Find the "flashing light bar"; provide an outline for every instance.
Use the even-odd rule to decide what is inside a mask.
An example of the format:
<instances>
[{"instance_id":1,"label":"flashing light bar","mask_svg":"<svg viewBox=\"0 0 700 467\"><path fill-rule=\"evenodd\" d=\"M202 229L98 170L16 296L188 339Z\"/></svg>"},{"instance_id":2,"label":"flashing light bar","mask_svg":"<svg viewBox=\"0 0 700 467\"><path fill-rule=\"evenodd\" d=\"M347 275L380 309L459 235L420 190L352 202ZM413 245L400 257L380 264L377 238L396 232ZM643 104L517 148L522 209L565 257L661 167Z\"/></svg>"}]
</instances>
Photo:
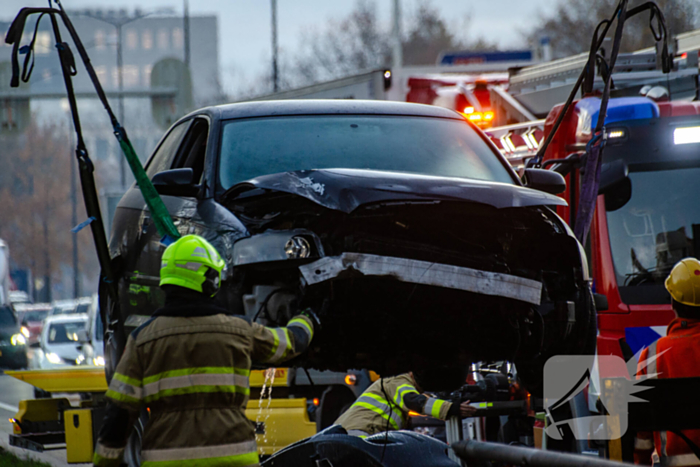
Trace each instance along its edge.
<instances>
[{"instance_id":1,"label":"flashing light bar","mask_svg":"<svg viewBox=\"0 0 700 467\"><path fill-rule=\"evenodd\" d=\"M615 139L622 138L626 135L625 134L624 130L618 129L620 130L614 130L610 131L607 135L608 139Z\"/></svg>"},{"instance_id":2,"label":"flashing light bar","mask_svg":"<svg viewBox=\"0 0 700 467\"><path fill-rule=\"evenodd\" d=\"M463 113L466 114L472 114L475 112L475 108L472 106L467 106L469 107L465 107Z\"/></svg>"},{"instance_id":3,"label":"flashing light bar","mask_svg":"<svg viewBox=\"0 0 700 467\"><path fill-rule=\"evenodd\" d=\"M700 125L695 127L677 128L674 131L674 144L678 145L687 144L700 143Z\"/></svg>"}]
</instances>

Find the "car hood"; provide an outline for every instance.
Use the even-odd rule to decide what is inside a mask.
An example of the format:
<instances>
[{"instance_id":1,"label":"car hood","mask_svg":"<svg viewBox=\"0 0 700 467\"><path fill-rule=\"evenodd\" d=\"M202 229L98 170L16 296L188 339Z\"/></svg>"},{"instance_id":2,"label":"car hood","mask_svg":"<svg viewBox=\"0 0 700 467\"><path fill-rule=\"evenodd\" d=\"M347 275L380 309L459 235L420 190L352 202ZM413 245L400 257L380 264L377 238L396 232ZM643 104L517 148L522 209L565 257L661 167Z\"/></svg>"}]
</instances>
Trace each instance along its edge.
<instances>
[{"instance_id":1,"label":"car hood","mask_svg":"<svg viewBox=\"0 0 700 467\"><path fill-rule=\"evenodd\" d=\"M230 189L228 193L240 193L254 188L284 192L301 196L327 208L349 213L362 205L376 203L398 201L466 201L489 205L498 209L503 208L567 204L562 198L539 191L519 186L496 182L456 178L441 177L371 170L345 169L322 169L318 170L304 170L266 175L238 184Z\"/></svg>"}]
</instances>

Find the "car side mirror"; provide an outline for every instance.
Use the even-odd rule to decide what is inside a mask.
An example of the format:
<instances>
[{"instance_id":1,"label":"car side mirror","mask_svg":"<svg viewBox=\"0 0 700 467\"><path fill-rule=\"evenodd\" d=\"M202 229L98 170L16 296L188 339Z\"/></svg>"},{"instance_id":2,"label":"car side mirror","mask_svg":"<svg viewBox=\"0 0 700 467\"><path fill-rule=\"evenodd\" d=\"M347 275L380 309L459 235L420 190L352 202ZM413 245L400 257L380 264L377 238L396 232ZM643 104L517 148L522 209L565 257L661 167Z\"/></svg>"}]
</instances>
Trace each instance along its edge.
<instances>
[{"instance_id":1,"label":"car side mirror","mask_svg":"<svg viewBox=\"0 0 700 467\"><path fill-rule=\"evenodd\" d=\"M193 184L194 173L192 168L180 168L163 171L155 174L151 180L157 192L162 195L184 197L195 197L199 194L200 186Z\"/></svg>"},{"instance_id":2,"label":"car side mirror","mask_svg":"<svg viewBox=\"0 0 700 467\"><path fill-rule=\"evenodd\" d=\"M82 344L87 343L90 341L89 336L87 330L80 330L76 331L77 341Z\"/></svg>"},{"instance_id":3,"label":"car side mirror","mask_svg":"<svg viewBox=\"0 0 700 467\"><path fill-rule=\"evenodd\" d=\"M606 211L611 212L617 210L624 206L630 200L632 193L632 188L627 165L621 158L612 162L602 164L600 173L598 193L605 196L605 201Z\"/></svg>"},{"instance_id":4,"label":"car side mirror","mask_svg":"<svg viewBox=\"0 0 700 467\"><path fill-rule=\"evenodd\" d=\"M602 294L595 293L593 294L594 304L597 312L603 311L607 311L609 306L608 303L607 296L606 296Z\"/></svg>"},{"instance_id":5,"label":"car side mirror","mask_svg":"<svg viewBox=\"0 0 700 467\"><path fill-rule=\"evenodd\" d=\"M566 190L566 182L563 176L557 172L549 170L529 168L524 171L522 178L523 183L526 187L552 194L560 194Z\"/></svg>"}]
</instances>

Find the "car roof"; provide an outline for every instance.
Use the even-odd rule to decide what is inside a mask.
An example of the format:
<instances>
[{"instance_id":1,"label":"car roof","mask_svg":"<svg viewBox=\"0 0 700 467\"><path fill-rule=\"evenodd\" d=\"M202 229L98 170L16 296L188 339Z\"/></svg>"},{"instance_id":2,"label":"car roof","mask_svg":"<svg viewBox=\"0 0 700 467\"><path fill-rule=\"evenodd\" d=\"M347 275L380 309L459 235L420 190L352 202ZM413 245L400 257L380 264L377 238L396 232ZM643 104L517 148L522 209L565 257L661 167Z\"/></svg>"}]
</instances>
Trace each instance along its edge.
<instances>
[{"instance_id":1,"label":"car roof","mask_svg":"<svg viewBox=\"0 0 700 467\"><path fill-rule=\"evenodd\" d=\"M65 322L80 321L88 321L88 315L83 313L72 313L74 314L58 315L53 315L46 318L45 324L49 324Z\"/></svg>"},{"instance_id":2,"label":"car roof","mask_svg":"<svg viewBox=\"0 0 700 467\"><path fill-rule=\"evenodd\" d=\"M382 115L417 116L445 118L465 121L463 117L458 113L452 110L437 106L402 102L367 100L319 99L304 99L300 100L279 100L246 102L221 105L202 109L194 114L206 113L217 114L219 118L224 119L293 115L325 115L334 114L338 115L349 114Z\"/></svg>"}]
</instances>

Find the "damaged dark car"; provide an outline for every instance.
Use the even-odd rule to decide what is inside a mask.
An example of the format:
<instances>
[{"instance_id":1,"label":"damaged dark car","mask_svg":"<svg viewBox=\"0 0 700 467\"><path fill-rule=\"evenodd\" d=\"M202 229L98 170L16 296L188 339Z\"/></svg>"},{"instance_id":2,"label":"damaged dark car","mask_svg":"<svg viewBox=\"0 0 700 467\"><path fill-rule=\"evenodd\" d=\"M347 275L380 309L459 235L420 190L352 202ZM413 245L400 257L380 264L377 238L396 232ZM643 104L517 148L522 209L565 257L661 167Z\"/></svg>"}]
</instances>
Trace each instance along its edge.
<instances>
[{"instance_id":1,"label":"damaged dark car","mask_svg":"<svg viewBox=\"0 0 700 467\"><path fill-rule=\"evenodd\" d=\"M521 379L536 392L544 362L550 355L593 353L596 325L585 254L566 224L549 207L566 203L554 194L564 188L560 175L534 169L526 171L524 184L485 135L456 112L432 106L370 101L309 101L247 102L201 109L172 125L145 167L182 234L201 234L215 245L227 263L219 299L232 310L267 325L283 324L298 308L313 307L324 324L310 351L293 365L341 371L351 368L368 368L387 375L411 369L461 368L474 361L515 361ZM120 353L129 332L146 320L164 300L158 285L160 258L164 249L137 185L132 187L121 200L114 219L110 246L114 264L120 274L118 307L102 293L103 309L110 310L107 352L108 368Z\"/></svg>"}]
</instances>

